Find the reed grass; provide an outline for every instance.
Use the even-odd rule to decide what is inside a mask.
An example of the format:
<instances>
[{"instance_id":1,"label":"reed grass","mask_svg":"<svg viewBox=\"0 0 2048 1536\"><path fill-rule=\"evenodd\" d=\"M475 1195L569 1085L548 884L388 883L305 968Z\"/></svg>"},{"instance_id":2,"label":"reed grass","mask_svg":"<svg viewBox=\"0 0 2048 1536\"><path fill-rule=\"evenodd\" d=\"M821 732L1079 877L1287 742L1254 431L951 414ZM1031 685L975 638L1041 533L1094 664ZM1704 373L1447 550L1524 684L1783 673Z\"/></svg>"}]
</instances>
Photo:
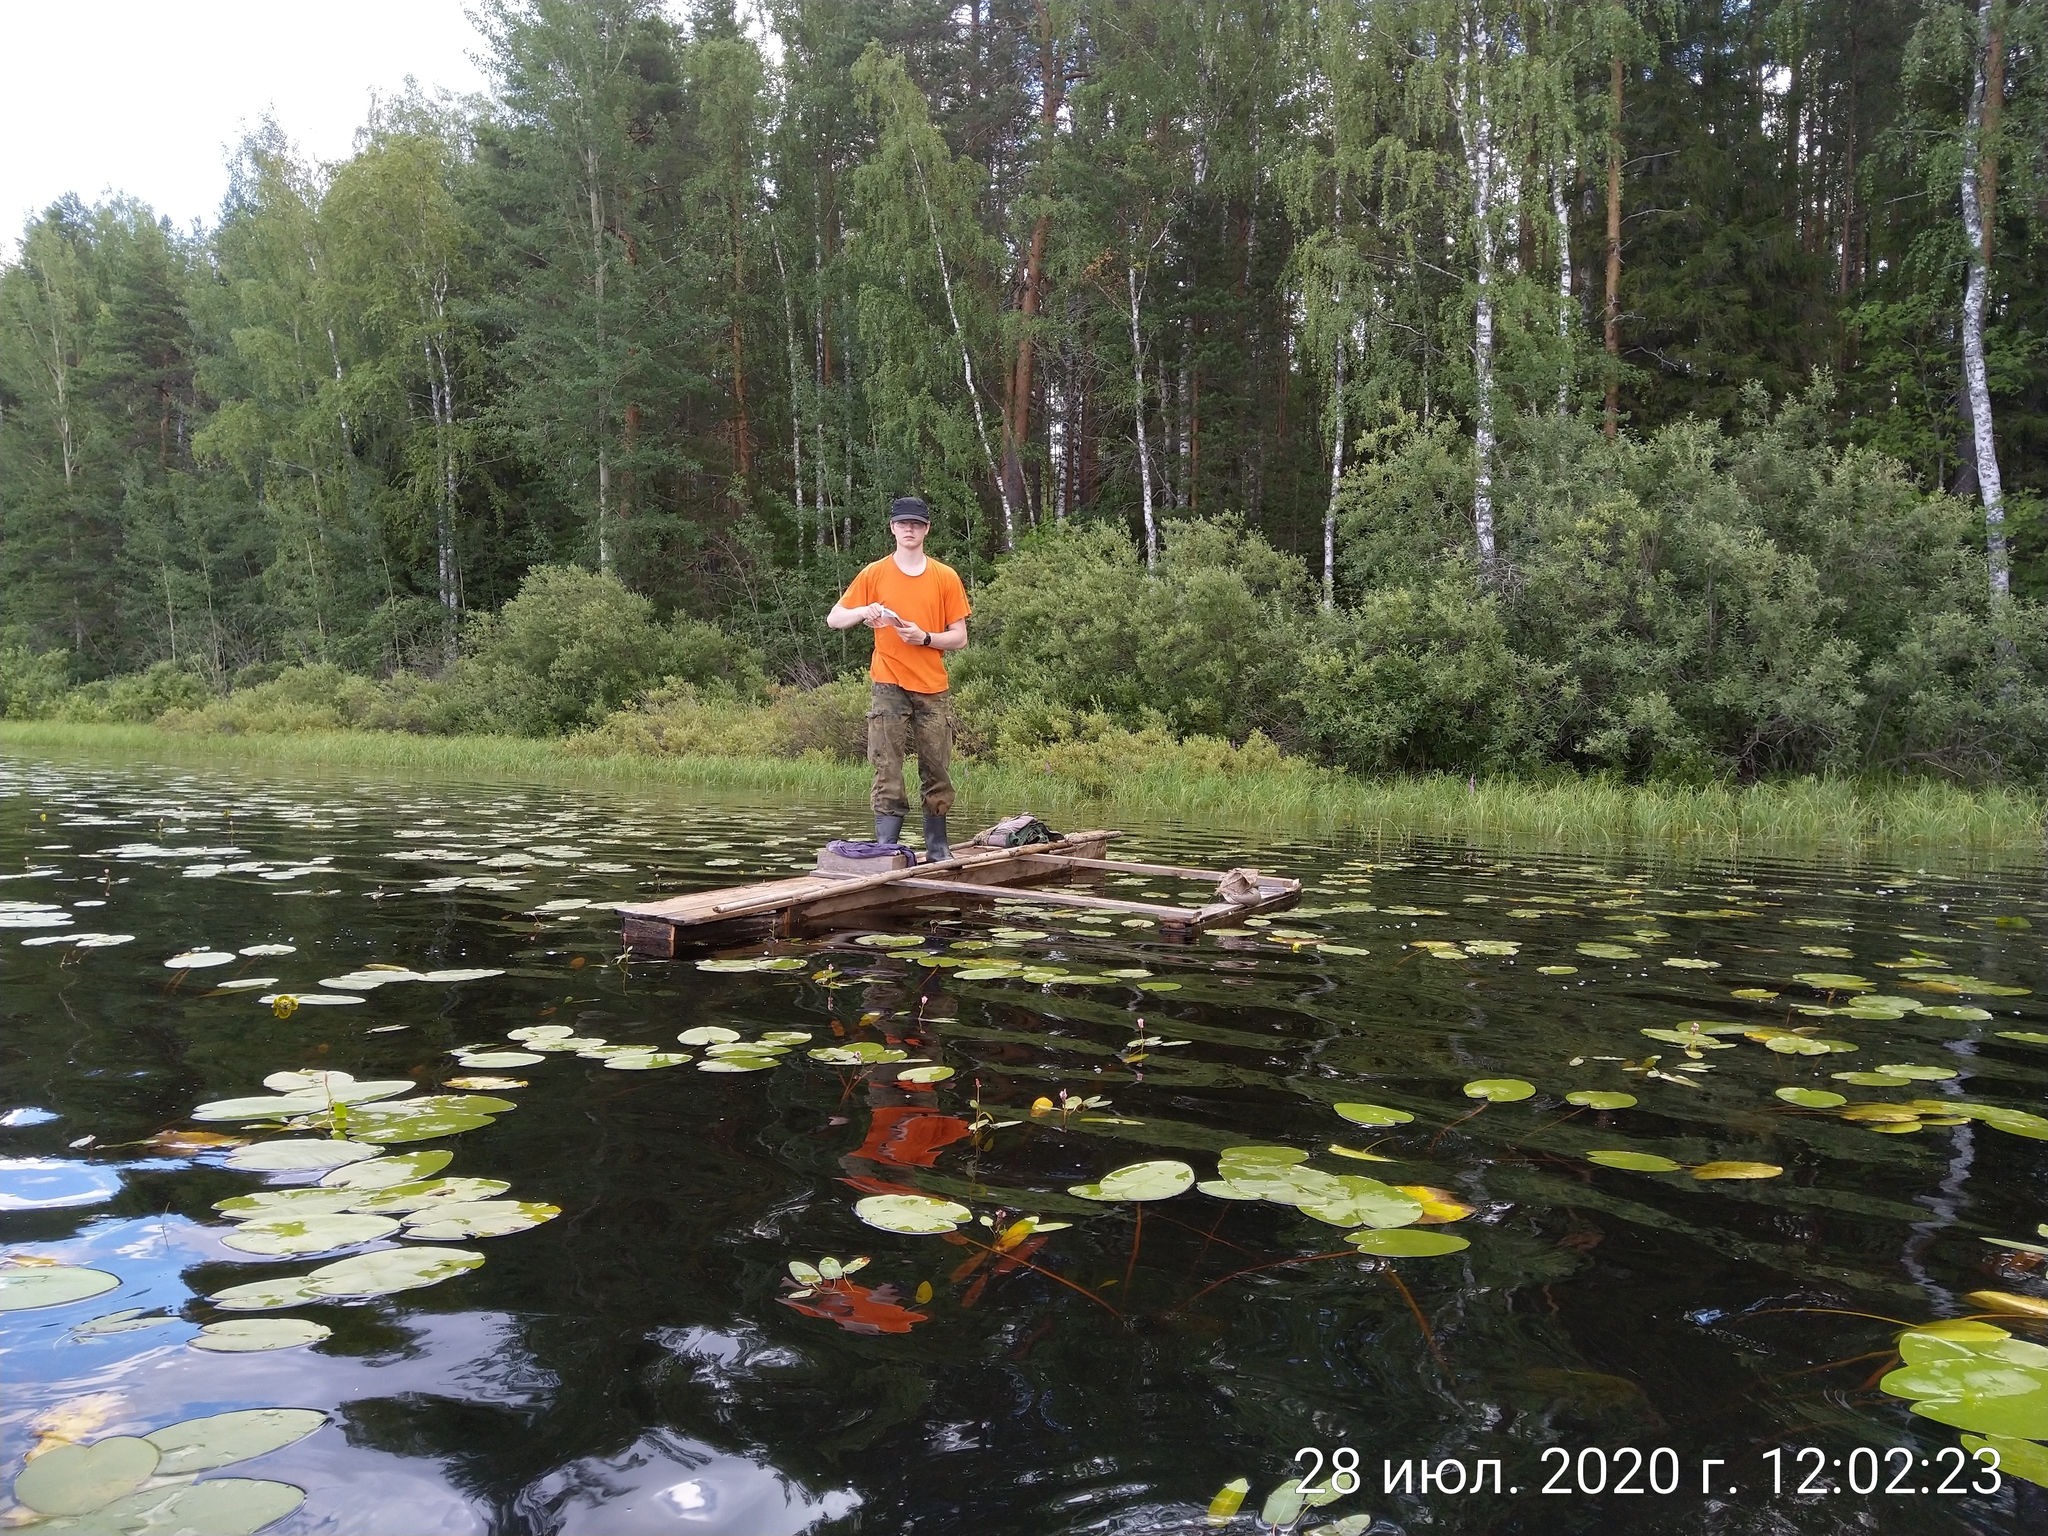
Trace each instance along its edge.
<instances>
[{"instance_id":1,"label":"reed grass","mask_svg":"<svg viewBox=\"0 0 2048 1536\"><path fill-rule=\"evenodd\" d=\"M1928 782L1797 778L1745 786L1631 785L1603 780L1472 780L1440 775L1370 780L1290 762L1250 772L1203 772L1170 762L1125 771L1112 784L1087 786L1015 764L957 764L965 820L1026 809L1055 818L1145 822L1193 821L1240 830L1346 832L1394 840L1411 836L1464 839L1479 843L1601 850L1669 848L1734 853L1908 851L2041 856L2048 798L2026 787L1967 788ZM105 757L179 764L231 762L322 777L361 775L672 788L845 806L857 817L869 786L866 767L814 757L791 759L586 755L557 741L502 737L436 737L373 732L201 736L146 726L0 721L0 751L11 757Z\"/></svg>"}]
</instances>

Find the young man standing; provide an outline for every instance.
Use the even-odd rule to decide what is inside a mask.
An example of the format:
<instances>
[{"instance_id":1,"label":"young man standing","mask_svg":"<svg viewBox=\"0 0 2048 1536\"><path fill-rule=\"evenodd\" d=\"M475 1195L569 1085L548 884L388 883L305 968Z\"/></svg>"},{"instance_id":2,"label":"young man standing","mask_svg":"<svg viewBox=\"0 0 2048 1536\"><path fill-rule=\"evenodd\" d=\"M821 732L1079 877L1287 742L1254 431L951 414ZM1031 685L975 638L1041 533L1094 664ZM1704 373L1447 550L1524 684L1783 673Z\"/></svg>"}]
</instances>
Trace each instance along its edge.
<instances>
[{"instance_id":1,"label":"young man standing","mask_svg":"<svg viewBox=\"0 0 2048 1536\"><path fill-rule=\"evenodd\" d=\"M863 623L874 631L868 735L869 760L874 772L871 800L878 842L897 843L908 808L903 791L904 760L913 751L918 759L927 861L949 858L946 823L955 794L949 776L953 730L944 653L964 649L970 605L956 571L923 553L930 522L927 504L918 497L898 497L891 503L890 522L895 552L863 569L827 615L828 626L841 631Z\"/></svg>"}]
</instances>

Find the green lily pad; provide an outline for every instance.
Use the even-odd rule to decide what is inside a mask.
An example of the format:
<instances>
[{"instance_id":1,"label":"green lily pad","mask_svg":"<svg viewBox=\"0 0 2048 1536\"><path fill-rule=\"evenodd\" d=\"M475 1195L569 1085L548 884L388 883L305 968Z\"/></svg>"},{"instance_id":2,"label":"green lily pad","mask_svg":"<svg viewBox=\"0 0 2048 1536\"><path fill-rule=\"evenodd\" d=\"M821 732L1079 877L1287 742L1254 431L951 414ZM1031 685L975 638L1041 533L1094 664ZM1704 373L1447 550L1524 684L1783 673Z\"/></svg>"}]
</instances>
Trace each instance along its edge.
<instances>
[{"instance_id":1,"label":"green lily pad","mask_svg":"<svg viewBox=\"0 0 2048 1536\"><path fill-rule=\"evenodd\" d=\"M358 1192L317 1187L260 1191L215 1202L215 1209L231 1220L249 1221L297 1218L314 1215L336 1214L347 1210L359 1196Z\"/></svg>"},{"instance_id":2,"label":"green lily pad","mask_svg":"<svg viewBox=\"0 0 2048 1536\"><path fill-rule=\"evenodd\" d=\"M1866 978L1848 973L1809 972L1795 974L1792 979L1817 990L1828 991L1858 991L1871 989L1875 984Z\"/></svg>"},{"instance_id":3,"label":"green lily pad","mask_svg":"<svg viewBox=\"0 0 2048 1536\"><path fill-rule=\"evenodd\" d=\"M1577 966L1565 965L1547 965L1536 968L1539 974L1551 976L1559 976L1576 974L1578 970Z\"/></svg>"},{"instance_id":4,"label":"green lily pad","mask_svg":"<svg viewBox=\"0 0 2048 1536\"><path fill-rule=\"evenodd\" d=\"M1847 1102L1843 1095L1829 1091L1794 1087L1782 1087L1774 1091L1777 1098L1786 1102L1806 1108L1825 1109L1839 1106Z\"/></svg>"},{"instance_id":5,"label":"green lily pad","mask_svg":"<svg viewBox=\"0 0 2048 1536\"><path fill-rule=\"evenodd\" d=\"M1194 1184L1194 1172L1186 1163L1175 1160L1153 1160L1131 1164L1113 1171L1097 1182L1069 1187L1069 1193L1084 1199L1107 1202L1160 1200L1179 1195Z\"/></svg>"},{"instance_id":6,"label":"green lily pad","mask_svg":"<svg viewBox=\"0 0 2048 1536\"><path fill-rule=\"evenodd\" d=\"M1619 1109L1633 1107L1638 1101L1634 1095L1625 1092L1611 1091L1579 1090L1566 1094L1567 1102L1577 1106L1601 1109Z\"/></svg>"},{"instance_id":7,"label":"green lily pad","mask_svg":"<svg viewBox=\"0 0 2048 1536\"><path fill-rule=\"evenodd\" d=\"M766 1031L758 1038L760 1044L790 1046L806 1044L813 1038L810 1032L791 1030Z\"/></svg>"},{"instance_id":8,"label":"green lily pad","mask_svg":"<svg viewBox=\"0 0 2048 1536\"><path fill-rule=\"evenodd\" d=\"M542 1202L499 1200L442 1203L417 1212L406 1219L406 1237L432 1241L449 1241L502 1236L530 1229L559 1215L560 1207Z\"/></svg>"},{"instance_id":9,"label":"green lily pad","mask_svg":"<svg viewBox=\"0 0 2048 1536\"><path fill-rule=\"evenodd\" d=\"M250 1536L290 1514L304 1503L305 1491L293 1485L265 1480L222 1478L196 1483L142 1489L82 1517L68 1517L41 1529L76 1533L80 1536L193 1536Z\"/></svg>"},{"instance_id":10,"label":"green lily pad","mask_svg":"<svg viewBox=\"0 0 2048 1536\"><path fill-rule=\"evenodd\" d=\"M852 942L867 947L893 950L914 948L922 945L927 941L919 935L884 933L871 933L856 936Z\"/></svg>"},{"instance_id":11,"label":"green lily pad","mask_svg":"<svg viewBox=\"0 0 2048 1536\"><path fill-rule=\"evenodd\" d=\"M280 1276L230 1286L207 1297L214 1306L227 1311L267 1311L317 1302L328 1299L309 1288L305 1276L286 1277Z\"/></svg>"},{"instance_id":12,"label":"green lily pad","mask_svg":"<svg viewBox=\"0 0 2048 1536\"><path fill-rule=\"evenodd\" d=\"M1410 1228L1380 1229L1370 1228L1348 1234L1345 1240L1357 1246L1362 1252L1382 1257L1425 1257L1446 1255L1469 1248L1469 1240L1451 1234Z\"/></svg>"},{"instance_id":13,"label":"green lily pad","mask_svg":"<svg viewBox=\"0 0 2048 1536\"><path fill-rule=\"evenodd\" d=\"M2021 1478L2038 1486L2048 1487L2048 1447L2032 1441L2003 1436L1979 1436L1966 1434L1961 1437L1962 1446L1973 1454L1981 1450L1990 1450L1998 1456L1997 1469L2001 1476Z\"/></svg>"},{"instance_id":14,"label":"green lily pad","mask_svg":"<svg viewBox=\"0 0 2048 1536\"><path fill-rule=\"evenodd\" d=\"M224 1247L267 1256L293 1256L331 1251L387 1237L398 1230L399 1222L382 1216L349 1214L312 1214L299 1217L284 1215L257 1218L244 1223L222 1239Z\"/></svg>"},{"instance_id":15,"label":"green lily pad","mask_svg":"<svg viewBox=\"0 0 2048 1536\"><path fill-rule=\"evenodd\" d=\"M1333 1188L1328 1196L1301 1200L1297 1207L1303 1214L1332 1225L1349 1227L1400 1228L1419 1220L1423 1213L1422 1202L1382 1182L1362 1175L1329 1175Z\"/></svg>"},{"instance_id":16,"label":"green lily pad","mask_svg":"<svg viewBox=\"0 0 2048 1536\"><path fill-rule=\"evenodd\" d=\"M304 1278L308 1289L317 1295L344 1297L378 1296L432 1285L483 1265L485 1255L458 1249L425 1249L402 1247L350 1257L316 1269Z\"/></svg>"},{"instance_id":17,"label":"green lily pad","mask_svg":"<svg viewBox=\"0 0 2048 1536\"><path fill-rule=\"evenodd\" d=\"M810 1058L830 1065L873 1065L905 1061L909 1059L909 1052L884 1046L874 1042L863 1041L810 1050L807 1054Z\"/></svg>"},{"instance_id":18,"label":"green lily pad","mask_svg":"<svg viewBox=\"0 0 2048 1536\"><path fill-rule=\"evenodd\" d=\"M312 1409L272 1407L237 1411L182 1421L153 1432L147 1438L162 1454L158 1475L186 1475L261 1456L295 1443L326 1425L328 1415Z\"/></svg>"},{"instance_id":19,"label":"green lily pad","mask_svg":"<svg viewBox=\"0 0 2048 1536\"><path fill-rule=\"evenodd\" d=\"M1305 1163L1311 1154L1293 1147L1255 1144L1225 1148L1218 1154L1220 1167L1224 1177L1232 1177L1238 1172L1277 1168L1286 1168Z\"/></svg>"},{"instance_id":20,"label":"green lily pad","mask_svg":"<svg viewBox=\"0 0 2048 1536\"><path fill-rule=\"evenodd\" d=\"M1688 1029L1642 1028L1639 1032L1647 1037L1667 1043L1677 1044L1690 1050L1715 1049L1733 1049L1733 1042L1716 1038L1700 1030Z\"/></svg>"},{"instance_id":21,"label":"green lily pad","mask_svg":"<svg viewBox=\"0 0 2048 1536\"><path fill-rule=\"evenodd\" d=\"M2026 1044L2048 1045L2048 1033L2032 1031L1998 1031L1996 1037ZM1990 1017L1981 1010L1969 1010L1981 1017ZM1936 1010L1925 1010L1930 1013Z\"/></svg>"},{"instance_id":22,"label":"green lily pad","mask_svg":"<svg viewBox=\"0 0 2048 1536\"><path fill-rule=\"evenodd\" d=\"M1954 1079L1959 1075L1956 1071L1948 1068L1907 1063L1879 1064L1878 1071L1916 1081L1942 1081Z\"/></svg>"},{"instance_id":23,"label":"green lily pad","mask_svg":"<svg viewBox=\"0 0 2048 1536\"><path fill-rule=\"evenodd\" d=\"M1887 1072L1869 1071L1831 1073L1832 1079L1864 1087L1899 1087L1908 1085L1913 1079Z\"/></svg>"},{"instance_id":24,"label":"green lily pad","mask_svg":"<svg viewBox=\"0 0 2048 1536\"><path fill-rule=\"evenodd\" d=\"M689 1062L693 1058L686 1052L643 1051L618 1053L605 1059L604 1066L610 1070L656 1070L673 1067Z\"/></svg>"},{"instance_id":25,"label":"green lily pad","mask_svg":"<svg viewBox=\"0 0 2048 1536\"><path fill-rule=\"evenodd\" d=\"M351 1135L385 1144L431 1139L491 1124L496 1115L518 1107L510 1101L479 1095L445 1095L419 1099L396 1105L349 1110L347 1124Z\"/></svg>"},{"instance_id":26,"label":"green lily pad","mask_svg":"<svg viewBox=\"0 0 2048 1536\"><path fill-rule=\"evenodd\" d=\"M1782 1167L1761 1162L1734 1160L1716 1160L1693 1167L1690 1171L1694 1179L1702 1181L1733 1180L1760 1180L1780 1176L1784 1171Z\"/></svg>"},{"instance_id":27,"label":"green lily pad","mask_svg":"<svg viewBox=\"0 0 2048 1536\"><path fill-rule=\"evenodd\" d=\"M1639 958L1639 952L1616 944L1601 942L1578 943L1575 947L1578 953L1594 958L1617 960L1630 960Z\"/></svg>"},{"instance_id":28,"label":"green lily pad","mask_svg":"<svg viewBox=\"0 0 2048 1536\"><path fill-rule=\"evenodd\" d=\"M1584 1154L1588 1160L1604 1167L1633 1171L1652 1172L1678 1172L1683 1165L1671 1159L1657 1155L1617 1149L1601 1149Z\"/></svg>"},{"instance_id":29,"label":"green lily pad","mask_svg":"<svg viewBox=\"0 0 2048 1536\"><path fill-rule=\"evenodd\" d=\"M952 1078L956 1074L953 1067L941 1065L908 1068L897 1074L897 1081L902 1082L932 1084Z\"/></svg>"},{"instance_id":30,"label":"green lily pad","mask_svg":"<svg viewBox=\"0 0 2048 1536\"><path fill-rule=\"evenodd\" d=\"M176 1320L167 1314L146 1314L142 1308L129 1308L72 1326L72 1336L83 1338L104 1336L144 1330L168 1324Z\"/></svg>"},{"instance_id":31,"label":"green lily pad","mask_svg":"<svg viewBox=\"0 0 2048 1536\"><path fill-rule=\"evenodd\" d=\"M388 1188L426 1178L436 1174L453 1160L453 1152L436 1149L383 1157L341 1168L323 1177L321 1185L329 1188L363 1190Z\"/></svg>"},{"instance_id":32,"label":"green lily pad","mask_svg":"<svg viewBox=\"0 0 2048 1536\"><path fill-rule=\"evenodd\" d=\"M458 1056L459 1064L465 1067L498 1069L531 1065L546 1059L540 1053L521 1051L487 1051L464 1053Z\"/></svg>"},{"instance_id":33,"label":"green lily pad","mask_svg":"<svg viewBox=\"0 0 2048 1536\"><path fill-rule=\"evenodd\" d=\"M0 1270L0 1313L64 1305L94 1297L116 1288L121 1282L115 1275L95 1269L67 1266L23 1266Z\"/></svg>"},{"instance_id":34,"label":"green lily pad","mask_svg":"<svg viewBox=\"0 0 2048 1536\"><path fill-rule=\"evenodd\" d=\"M741 1040L740 1032L723 1026L706 1025L694 1027L680 1033L677 1037L679 1043L695 1046L704 1046Z\"/></svg>"},{"instance_id":35,"label":"green lily pad","mask_svg":"<svg viewBox=\"0 0 2048 1536\"><path fill-rule=\"evenodd\" d=\"M956 1203L932 1197L909 1195L880 1195L867 1197L855 1203L855 1213L861 1221L883 1230L912 1235L928 1235L951 1231L972 1219L972 1211Z\"/></svg>"},{"instance_id":36,"label":"green lily pad","mask_svg":"<svg viewBox=\"0 0 2048 1536\"><path fill-rule=\"evenodd\" d=\"M979 964L954 970L955 979L966 981L982 981L1013 978L1019 974L1020 968L1014 964L1000 965Z\"/></svg>"},{"instance_id":37,"label":"green lily pad","mask_svg":"<svg viewBox=\"0 0 2048 1536\"><path fill-rule=\"evenodd\" d=\"M1915 1360L1886 1375L1878 1385L1890 1395L1911 1400L1914 1414L1977 1433L2033 1440L2048 1439L2048 1351L2016 1339L1991 1342L1948 1341L1953 1349Z\"/></svg>"},{"instance_id":38,"label":"green lily pad","mask_svg":"<svg viewBox=\"0 0 2048 1536\"><path fill-rule=\"evenodd\" d=\"M443 1177L416 1181L365 1192L350 1208L356 1212L382 1216L391 1216L443 1207L451 1204L483 1201L504 1193L511 1186L505 1181L472 1177Z\"/></svg>"},{"instance_id":39,"label":"green lily pad","mask_svg":"<svg viewBox=\"0 0 2048 1536\"><path fill-rule=\"evenodd\" d=\"M14 1481L14 1496L22 1504L44 1515L76 1515L95 1510L136 1490L155 1473L161 1456L157 1447L141 1437L115 1436L87 1445L68 1444L56 1446L32 1459Z\"/></svg>"},{"instance_id":40,"label":"green lily pad","mask_svg":"<svg viewBox=\"0 0 2048 1536\"><path fill-rule=\"evenodd\" d=\"M1340 1117L1358 1125L1371 1127L1388 1126L1411 1123L1415 1116L1399 1109L1364 1103L1339 1103L1333 1106Z\"/></svg>"},{"instance_id":41,"label":"green lily pad","mask_svg":"<svg viewBox=\"0 0 2048 1536\"><path fill-rule=\"evenodd\" d=\"M208 1324L189 1342L193 1348L214 1352L260 1352L295 1347L317 1342L330 1336L333 1330L323 1325L296 1318L243 1318Z\"/></svg>"},{"instance_id":42,"label":"green lily pad","mask_svg":"<svg viewBox=\"0 0 2048 1536\"><path fill-rule=\"evenodd\" d=\"M269 1141L236 1148L227 1156L226 1165L241 1171L256 1172L297 1172L330 1169L375 1157L380 1148L346 1139L314 1139L296 1138Z\"/></svg>"},{"instance_id":43,"label":"green lily pad","mask_svg":"<svg viewBox=\"0 0 2048 1536\"><path fill-rule=\"evenodd\" d=\"M1536 1091L1534 1085L1519 1079L1502 1078L1475 1080L1464 1085L1462 1090L1467 1097L1502 1103L1521 1101L1532 1097Z\"/></svg>"},{"instance_id":44,"label":"green lily pad","mask_svg":"<svg viewBox=\"0 0 2048 1536\"><path fill-rule=\"evenodd\" d=\"M779 1058L771 1055L761 1054L735 1054L702 1059L697 1064L697 1070L709 1073L742 1073L768 1070L779 1064Z\"/></svg>"}]
</instances>

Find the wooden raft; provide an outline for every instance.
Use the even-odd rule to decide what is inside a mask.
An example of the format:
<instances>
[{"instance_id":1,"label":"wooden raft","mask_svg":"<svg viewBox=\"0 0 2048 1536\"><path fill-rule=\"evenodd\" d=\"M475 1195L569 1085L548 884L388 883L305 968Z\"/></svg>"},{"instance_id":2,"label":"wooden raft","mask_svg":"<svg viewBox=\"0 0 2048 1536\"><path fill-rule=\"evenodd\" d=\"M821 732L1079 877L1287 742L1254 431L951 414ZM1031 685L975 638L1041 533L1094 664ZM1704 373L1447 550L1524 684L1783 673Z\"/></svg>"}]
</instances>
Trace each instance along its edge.
<instances>
[{"instance_id":1,"label":"wooden raft","mask_svg":"<svg viewBox=\"0 0 2048 1536\"><path fill-rule=\"evenodd\" d=\"M1084 893L1065 888L1037 889L1055 881L1120 873L1221 882L1225 872L1107 859L1104 855L1114 831L1099 830L1072 834L1055 842L1008 849L972 848L944 861L862 876L827 872L694 893L654 902L620 904L624 947L634 955L673 959L680 943L717 944L736 925L757 925L765 919L781 937L837 927L859 927L892 910L945 900L967 902L1018 901L1119 912L1154 919L1164 935L1189 940L1211 925L1295 904L1302 888L1296 879L1257 875L1257 898L1182 907Z\"/></svg>"}]
</instances>

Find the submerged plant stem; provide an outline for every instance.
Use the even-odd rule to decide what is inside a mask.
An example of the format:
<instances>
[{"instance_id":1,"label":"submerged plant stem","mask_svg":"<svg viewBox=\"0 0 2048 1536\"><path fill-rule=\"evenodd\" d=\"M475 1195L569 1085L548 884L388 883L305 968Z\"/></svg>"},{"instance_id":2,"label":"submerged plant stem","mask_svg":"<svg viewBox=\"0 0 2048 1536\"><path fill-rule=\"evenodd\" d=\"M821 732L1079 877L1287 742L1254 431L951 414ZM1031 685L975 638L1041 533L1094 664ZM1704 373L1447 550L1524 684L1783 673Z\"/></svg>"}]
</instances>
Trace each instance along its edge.
<instances>
[{"instance_id":1,"label":"submerged plant stem","mask_svg":"<svg viewBox=\"0 0 2048 1536\"><path fill-rule=\"evenodd\" d=\"M1386 1277L1400 1293L1418 1324L1432 1354L1441 1368L1448 1372L1448 1365L1418 1304L1391 1264L1382 1264L1382 1270Z\"/></svg>"},{"instance_id":2,"label":"submerged plant stem","mask_svg":"<svg viewBox=\"0 0 2048 1536\"><path fill-rule=\"evenodd\" d=\"M1039 1274L1083 1295L1122 1321L1124 1314L1093 1291L1054 1272L1036 1265L1014 1253L1004 1254L999 1250L963 1236L963 1240L970 1246Z\"/></svg>"},{"instance_id":3,"label":"submerged plant stem","mask_svg":"<svg viewBox=\"0 0 2048 1536\"><path fill-rule=\"evenodd\" d=\"M1357 1251L1351 1249L1280 1260L1248 1267L1228 1274L1205 1286L1181 1303L1175 1310L1184 1310L1209 1292L1235 1279L1254 1273L1277 1268L1329 1259L1359 1256Z\"/></svg>"},{"instance_id":4,"label":"submerged plant stem","mask_svg":"<svg viewBox=\"0 0 2048 1536\"><path fill-rule=\"evenodd\" d=\"M1124 1279L1125 1293L1128 1298L1140 1249L1142 1233L1144 1205L1142 1201L1135 1203L1135 1221L1132 1243Z\"/></svg>"}]
</instances>

